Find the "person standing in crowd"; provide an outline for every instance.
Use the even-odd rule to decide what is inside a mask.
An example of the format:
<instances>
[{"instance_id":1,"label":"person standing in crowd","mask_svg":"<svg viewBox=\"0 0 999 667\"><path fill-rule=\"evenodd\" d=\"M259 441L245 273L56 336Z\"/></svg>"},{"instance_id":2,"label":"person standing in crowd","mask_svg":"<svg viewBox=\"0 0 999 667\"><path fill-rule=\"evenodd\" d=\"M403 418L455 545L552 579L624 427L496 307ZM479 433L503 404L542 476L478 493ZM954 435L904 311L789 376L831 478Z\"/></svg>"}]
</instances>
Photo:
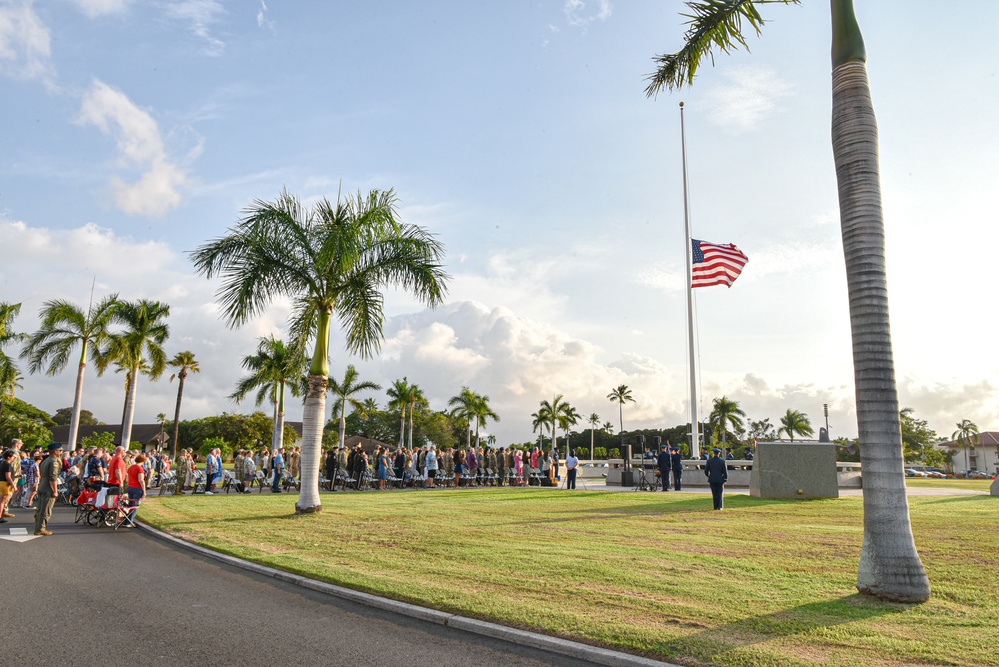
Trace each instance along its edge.
<instances>
[{"instance_id":1,"label":"person standing in crowd","mask_svg":"<svg viewBox=\"0 0 999 667\"><path fill-rule=\"evenodd\" d=\"M459 448L455 448L453 455L454 484L456 489L460 488L460 482L464 469L464 456Z\"/></svg>"},{"instance_id":2,"label":"person standing in crowd","mask_svg":"<svg viewBox=\"0 0 999 667\"><path fill-rule=\"evenodd\" d=\"M542 479L542 485L546 485L550 486L552 481L552 459L549 451L542 454L540 460Z\"/></svg>"},{"instance_id":3,"label":"person standing in crowd","mask_svg":"<svg viewBox=\"0 0 999 667\"><path fill-rule=\"evenodd\" d=\"M576 489L576 480L578 464L578 459L575 454L575 450L570 450L565 461L566 465L567 475L566 489Z\"/></svg>"},{"instance_id":4,"label":"person standing in crowd","mask_svg":"<svg viewBox=\"0 0 999 667\"><path fill-rule=\"evenodd\" d=\"M552 476L553 482L560 479L559 473L560 463L559 453L557 447L553 447L551 451L552 467ZM567 444L568 447L568 441Z\"/></svg>"},{"instance_id":5,"label":"person standing in crowd","mask_svg":"<svg viewBox=\"0 0 999 667\"><path fill-rule=\"evenodd\" d=\"M331 448L325 460L325 473L326 477L329 481L329 485L330 491L335 491L335 483L338 459L338 448Z\"/></svg>"},{"instance_id":6,"label":"person standing in crowd","mask_svg":"<svg viewBox=\"0 0 999 667\"><path fill-rule=\"evenodd\" d=\"M107 465L104 456L104 449L99 447L89 461L86 475L91 481L105 482L107 471Z\"/></svg>"},{"instance_id":7,"label":"person standing in crowd","mask_svg":"<svg viewBox=\"0 0 999 667\"><path fill-rule=\"evenodd\" d=\"M13 479L11 462L16 454L11 450L4 450L0 462L0 523L7 523L8 518L12 518L16 515L7 512L9 502L12 497L16 485Z\"/></svg>"},{"instance_id":8,"label":"person standing in crowd","mask_svg":"<svg viewBox=\"0 0 999 667\"><path fill-rule=\"evenodd\" d=\"M127 483L127 487L126 491L129 499L130 517L133 521L136 514L137 508L146 495L146 481L147 477L145 468L143 464L146 460L144 456L140 454L135 459L135 463L127 469L126 473Z\"/></svg>"},{"instance_id":9,"label":"person standing in crowd","mask_svg":"<svg viewBox=\"0 0 999 667\"><path fill-rule=\"evenodd\" d=\"M117 446L114 451L114 454L108 463L107 470L107 483L111 486L121 488L125 483L126 467L123 454L125 449L121 446Z\"/></svg>"},{"instance_id":10,"label":"person standing in crowd","mask_svg":"<svg viewBox=\"0 0 999 667\"><path fill-rule=\"evenodd\" d=\"M426 474L427 479L426 484L426 488L433 488L438 468L437 457L435 447L435 445L431 444L428 449L425 460Z\"/></svg>"},{"instance_id":11,"label":"person standing in crowd","mask_svg":"<svg viewBox=\"0 0 999 667\"><path fill-rule=\"evenodd\" d=\"M681 481L683 469L683 460L679 446L673 445L671 448L670 460L673 479L673 488L677 491L681 491Z\"/></svg>"},{"instance_id":12,"label":"person standing in crowd","mask_svg":"<svg viewBox=\"0 0 999 667\"><path fill-rule=\"evenodd\" d=\"M705 474L710 485L713 499L713 510L722 510L724 505L723 498L724 485L727 481L727 467L725 462L721 457L722 450L717 447L713 449L713 456L709 458L705 466Z\"/></svg>"},{"instance_id":13,"label":"person standing in crowd","mask_svg":"<svg viewBox=\"0 0 999 667\"><path fill-rule=\"evenodd\" d=\"M39 467L40 478L38 507L35 514L35 525L34 536L49 536L53 533L47 529L47 524L50 518L57 497L59 476L61 472L61 456L62 446L56 443L51 443L48 449L48 456L44 458Z\"/></svg>"},{"instance_id":14,"label":"person standing in crowd","mask_svg":"<svg viewBox=\"0 0 999 667\"><path fill-rule=\"evenodd\" d=\"M8 499L8 506L12 505L13 494L17 489L17 485L22 483L22 451L23 444L20 439L12 439L11 450L15 453L10 462L11 474L14 485L11 490Z\"/></svg>"},{"instance_id":15,"label":"person standing in crowd","mask_svg":"<svg viewBox=\"0 0 999 667\"><path fill-rule=\"evenodd\" d=\"M671 457L668 444L661 448L658 454L656 461L660 476L662 487L662 492L670 491L669 477L671 466Z\"/></svg>"},{"instance_id":16,"label":"person standing in crowd","mask_svg":"<svg viewBox=\"0 0 999 667\"><path fill-rule=\"evenodd\" d=\"M517 486L523 486L523 456L521 450L517 449L514 453L514 468Z\"/></svg>"},{"instance_id":17,"label":"person standing in crowd","mask_svg":"<svg viewBox=\"0 0 999 667\"><path fill-rule=\"evenodd\" d=\"M36 509L33 505L39 484L39 462L43 459L39 454L34 454L22 462L22 469L24 484L21 499L21 508L28 509Z\"/></svg>"},{"instance_id":18,"label":"person standing in crowd","mask_svg":"<svg viewBox=\"0 0 999 667\"><path fill-rule=\"evenodd\" d=\"M272 490L273 493L281 493L280 484L282 475L284 468L284 449L280 448L274 452L271 458L271 469L273 473Z\"/></svg>"}]
</instances>

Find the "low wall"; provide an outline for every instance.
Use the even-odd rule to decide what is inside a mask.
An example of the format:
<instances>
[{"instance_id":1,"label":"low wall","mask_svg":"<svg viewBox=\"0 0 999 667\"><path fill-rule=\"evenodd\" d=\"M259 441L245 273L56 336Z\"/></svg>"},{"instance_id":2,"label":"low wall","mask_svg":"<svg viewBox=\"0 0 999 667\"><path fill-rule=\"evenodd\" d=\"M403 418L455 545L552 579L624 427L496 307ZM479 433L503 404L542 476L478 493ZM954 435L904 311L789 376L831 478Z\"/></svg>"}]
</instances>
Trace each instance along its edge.
<instances>
[{"instance_id":1,"label":"low wall","mask_svg":"<svg viewBox=\"0 0 999 667\"><path fill-rule=\"evenodd\" d=\"M588 479L598 479L606 477L606 484L620 487L624 463L622 459L609 459L606 467L583 467L581 477ZM729 478L728 485L735 487L750 487L754 460L726 460ZM842 488L861 488L861 463L836 462L837 487ZM693 487L707 487L708 483L704 472L704 460L683 460L682 485ZM643 462L639 459L634 459L631 463L631 469L637 471ZM655 479L655 467L646 470L649 480Z\"/></svg>"}]
</instances>

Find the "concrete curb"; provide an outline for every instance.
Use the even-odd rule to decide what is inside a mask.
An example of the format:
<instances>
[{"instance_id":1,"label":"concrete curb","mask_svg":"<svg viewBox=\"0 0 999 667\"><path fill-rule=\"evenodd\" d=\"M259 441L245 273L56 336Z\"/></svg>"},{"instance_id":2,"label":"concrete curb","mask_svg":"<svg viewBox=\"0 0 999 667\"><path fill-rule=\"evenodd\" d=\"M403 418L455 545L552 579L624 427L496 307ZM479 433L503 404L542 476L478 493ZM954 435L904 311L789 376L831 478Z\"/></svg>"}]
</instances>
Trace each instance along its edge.
<instances>
[{"instance_id":1,"label":"concrete curb","mask_svg":"<svg viewBox=\"0 0 999 667\"><path fill-rule=\"evenodd\" d=\"M258 564L211 550L170 535L137 521L139 528L162 540L238 568L319 592L393 613L459 629L480 635L561 655L611 667L681 667L673 664L593 646L573 641L508 627L497 624L421 607L330 584Z\"/></svg>"}]
</instances>

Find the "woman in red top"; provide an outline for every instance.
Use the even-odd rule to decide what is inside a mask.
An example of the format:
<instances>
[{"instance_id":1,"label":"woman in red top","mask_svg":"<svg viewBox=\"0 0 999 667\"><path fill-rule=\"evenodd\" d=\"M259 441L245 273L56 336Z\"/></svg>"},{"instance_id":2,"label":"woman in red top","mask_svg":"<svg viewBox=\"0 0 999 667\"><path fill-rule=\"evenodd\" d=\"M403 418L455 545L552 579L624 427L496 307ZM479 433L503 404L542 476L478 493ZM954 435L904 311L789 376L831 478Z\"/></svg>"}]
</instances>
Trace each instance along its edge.
<instances>
[{"instance_id":1,"label":"woman in red top","mask_svg":"<svg viewBox=\"0 0 999 667\"><path fill-rule=\"evenodd\" d=\"M135 463L127 469L127 491L130 507L136 508L144 497L146 493L146 479L145 470L142 464L146 461L146 456L139 454L135 459ZM131 517L134 521L136 511L134 508L131 513Z\"/></svg>"}]
</instances>

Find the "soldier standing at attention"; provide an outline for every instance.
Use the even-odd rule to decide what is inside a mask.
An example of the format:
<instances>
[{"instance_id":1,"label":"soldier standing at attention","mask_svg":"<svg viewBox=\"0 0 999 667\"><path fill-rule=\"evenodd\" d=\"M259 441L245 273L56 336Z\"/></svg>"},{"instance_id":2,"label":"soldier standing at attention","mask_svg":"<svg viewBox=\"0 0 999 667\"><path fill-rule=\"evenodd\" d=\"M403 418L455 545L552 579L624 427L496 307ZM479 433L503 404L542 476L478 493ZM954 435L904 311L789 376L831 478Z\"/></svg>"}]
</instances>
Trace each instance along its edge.
<instances>
[{"instance_id":1,"label":"soldier standing at attention","mask_svg":"<svg viewBox=\"0 0 999 667\"><path fill-rule=\"evenodd\" d=\"M34 536L49 536L53 533L47 529L47 524L50 518L57 497L59 476L61 471L61 445L52 442L48 449L49 454L41 463L39 467L40 480L38 495L39 499L35 517L35 527Z\"/></svg>"},{"instance_id":2,"label":"soldier standing at attention","mask_svg":"<svg viewBox=\"0 0 999 667\"><path fill-rule=\"evenodd\" d=\"M727 469L726 462L721 457L721 449L717 447L713 449L713 456L709 458L705 466L705 474L707 478L711 489L713 500L713 510L723 510L723 495L724 485L727 481Z\"/></svg>"},{"instance_id":3,"label":"soldier standing at attention","mask_svg":"<svg viewBox=\"0 0 999 667\"><path fill-rule=\"evenodd\" d=\"M668 445L661 448L656 460L657 466L659 470L662 487L662 492L670 491L669 476L671 465L671 458Z\"/></svg>"},{"instance_id":4,"label":"soldier standing at attention","mask_svg":"<svg viewBox=\"0 0 999 667\"><path fill-rule=\"evenodd\" d=\"M671 453L670 457L671 463L671 467L673 478L673 488L677 491L681 491L681 481L683 469L683 459L678 445L673 445L671 448Z\"/></svg>"}]
</instances>

